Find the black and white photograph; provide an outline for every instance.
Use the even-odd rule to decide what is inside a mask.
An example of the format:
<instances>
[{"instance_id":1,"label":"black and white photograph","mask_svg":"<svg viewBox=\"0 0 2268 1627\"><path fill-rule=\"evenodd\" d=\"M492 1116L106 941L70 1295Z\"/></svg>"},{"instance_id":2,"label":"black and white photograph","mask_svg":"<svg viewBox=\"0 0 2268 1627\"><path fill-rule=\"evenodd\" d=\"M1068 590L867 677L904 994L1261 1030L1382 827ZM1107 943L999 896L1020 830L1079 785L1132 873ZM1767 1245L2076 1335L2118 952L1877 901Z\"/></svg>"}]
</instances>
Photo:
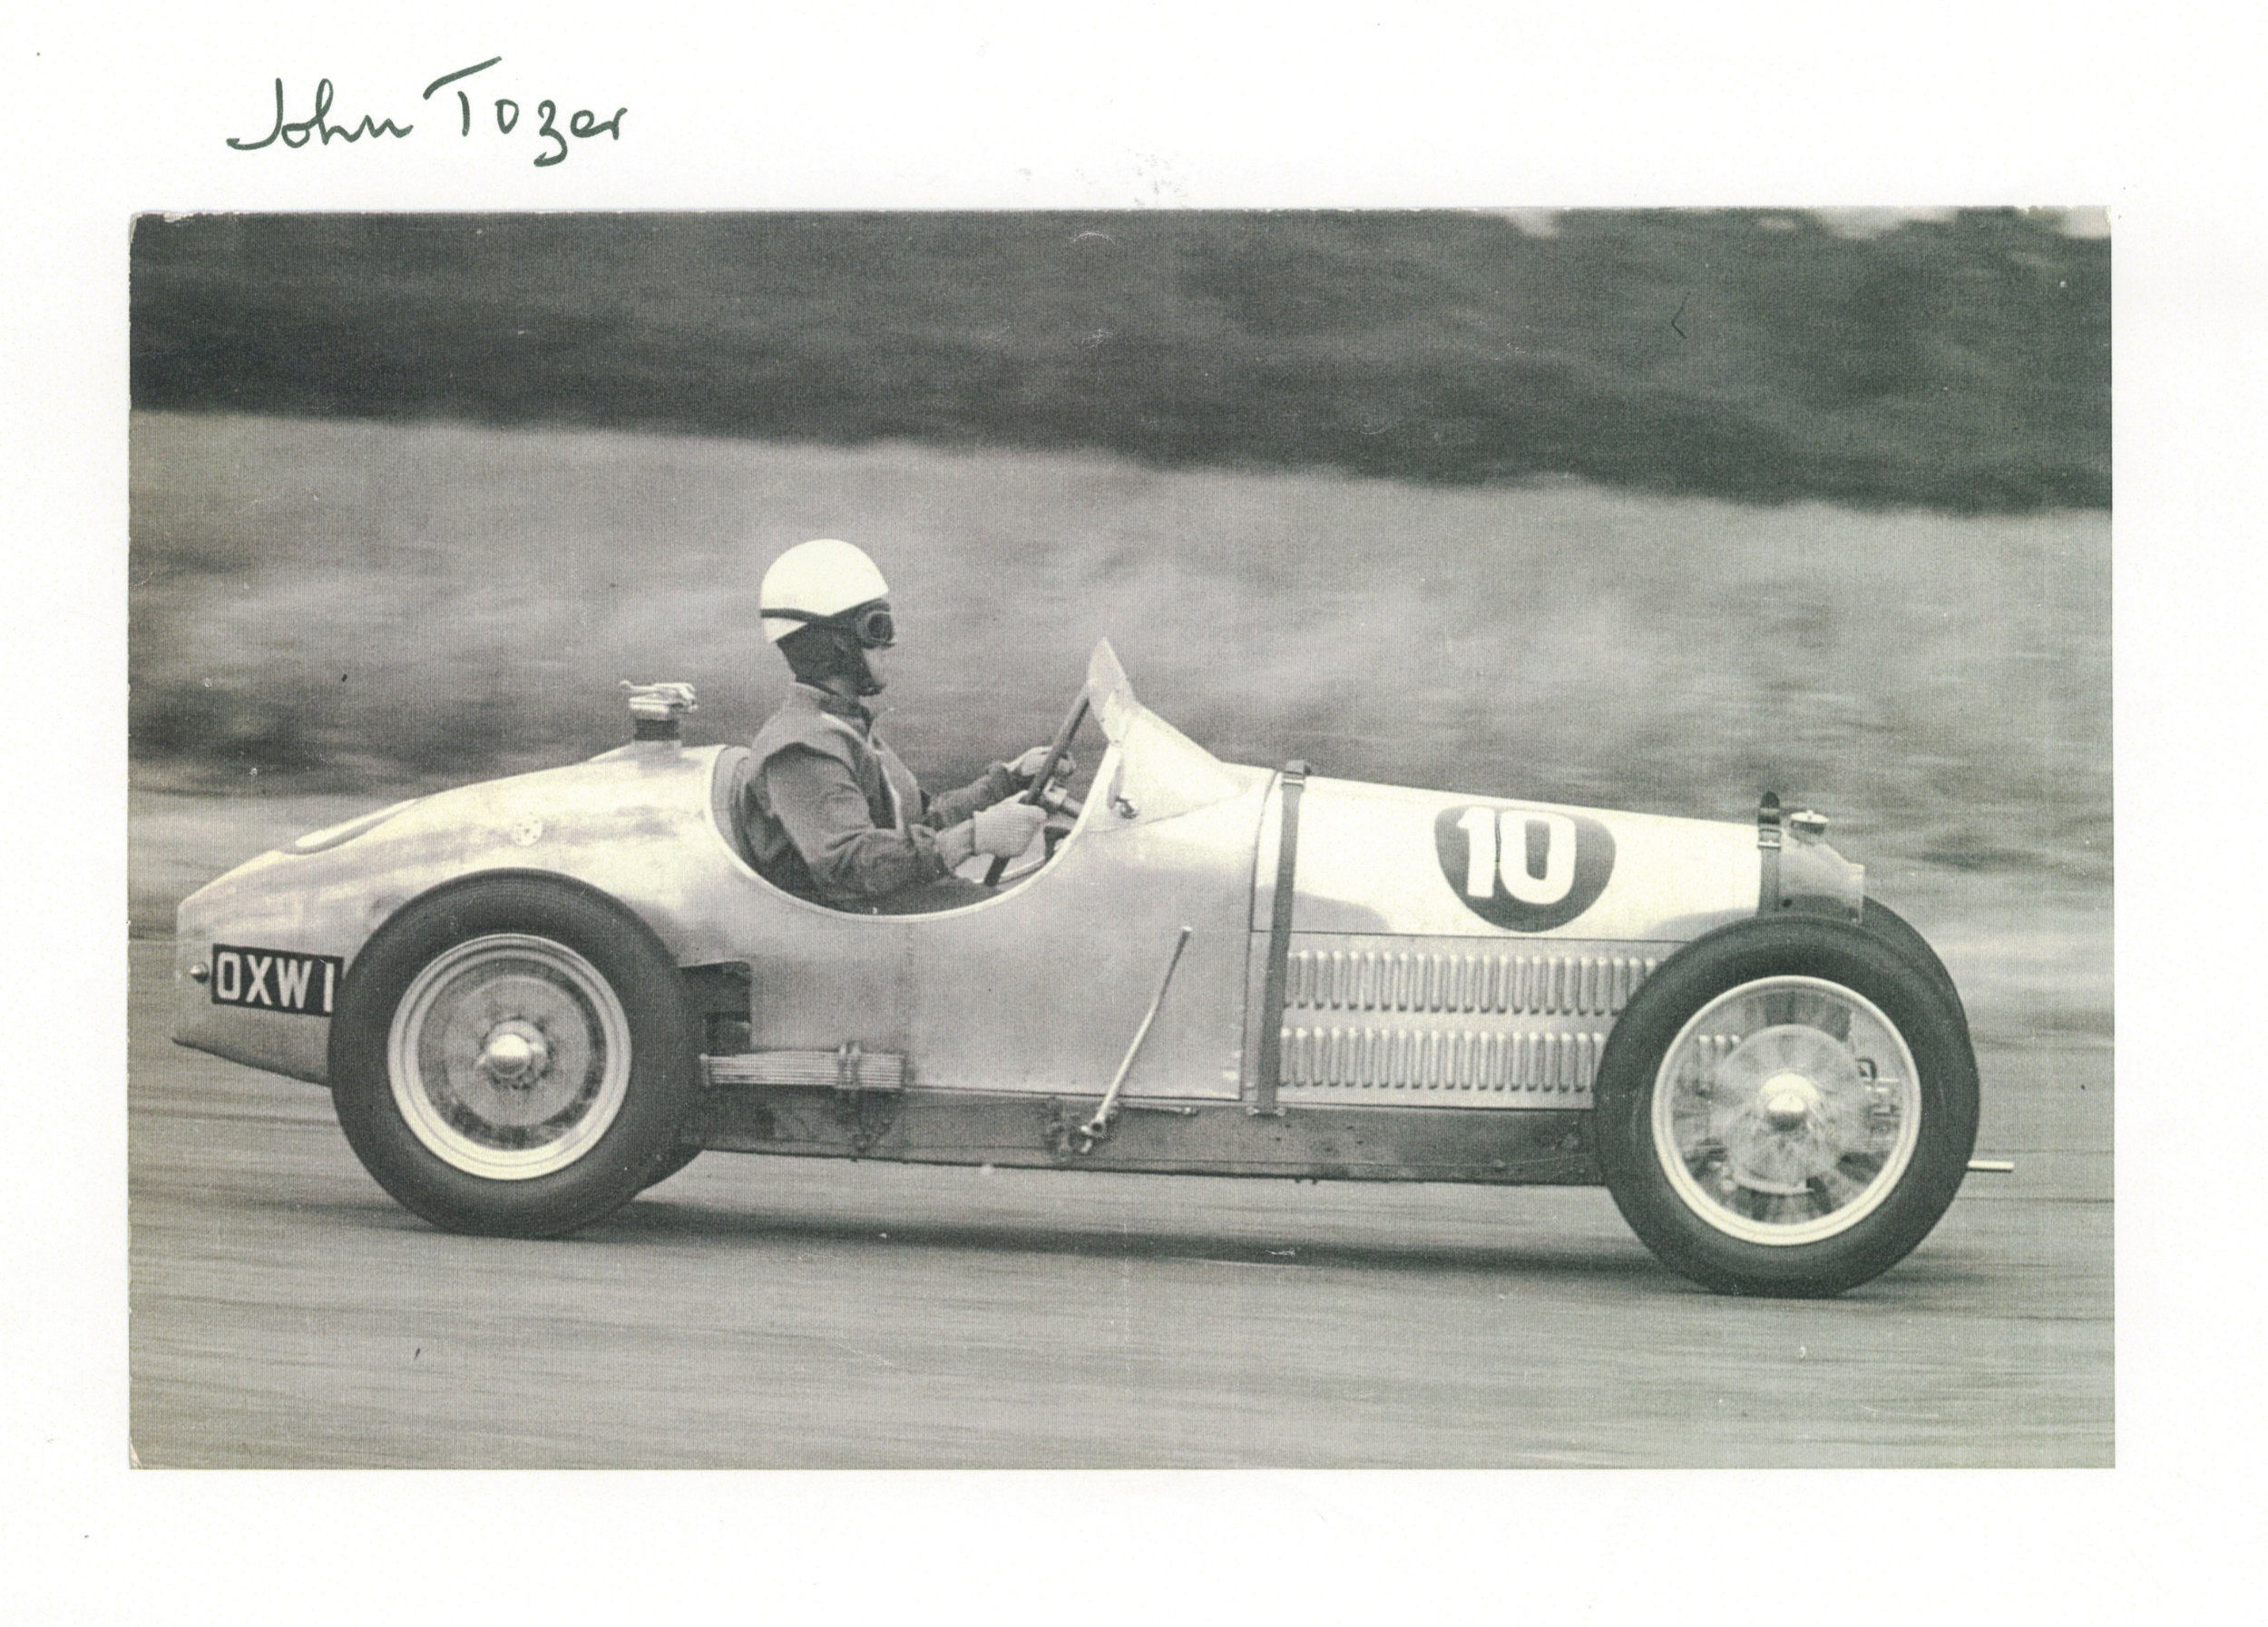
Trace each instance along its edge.
<instances>
[{"instance_id":1,"label":"black and white photograph","mask_svg":"<svg viewBox=\"0 0 2268 1627\"><path fill-rule=\"evenodd\" d=\"M2100 208L2061 209L212 215L137 221L132 256L130 818L133 1450L145 1465L852 1468L2107 1466L2113 1460L2109 238Z\"/></svg>"},{"instance_id":2,"label":"black and white photograph","mask_svg":"<svg viewBox=\"0 0 2268 1627\"><path fill-rule=\"evenodd\" d=\"M1305 12L1236 5L563 8L224 6L117 20L35 0L7 33L7 670L11 1178L0 1185L14 1338L0 1417L0 1556L27 1620L454 1620L760 1611L767 1620L1533 1616L1592 1621L2243 1615L2263 1436L2245 1072L2261 591L2255 492L2268 219L2254 204L2256 25L2185 14L2088 18L2024 1L1842 15L1779 5Z\"/></svg>"}]
</instances>

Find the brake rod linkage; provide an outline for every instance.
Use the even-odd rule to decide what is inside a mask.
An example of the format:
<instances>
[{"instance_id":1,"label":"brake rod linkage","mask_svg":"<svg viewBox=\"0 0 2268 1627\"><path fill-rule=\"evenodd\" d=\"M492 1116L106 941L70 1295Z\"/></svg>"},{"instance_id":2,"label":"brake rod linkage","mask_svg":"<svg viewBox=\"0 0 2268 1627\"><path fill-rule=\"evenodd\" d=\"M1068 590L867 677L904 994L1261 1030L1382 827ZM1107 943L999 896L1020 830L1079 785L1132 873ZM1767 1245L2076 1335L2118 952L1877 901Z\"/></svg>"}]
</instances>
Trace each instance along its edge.
<instances>
[{"instance_id":1,"label":"brake rod linkage","mask_svg":"<svg viewBox=\"0 0 2268 1627\"><path fill-rule=\"evenodd\" d=\"M1090 1120L1070 1133L1070 1144L1074 1152L1084 1155L1108 1136L1116 1115L1118 1097L1164 1000L1178 965L1193 929L1184 924L1174 946L1158 987L1106 1093Z\"/></svg>"}]
</instances>

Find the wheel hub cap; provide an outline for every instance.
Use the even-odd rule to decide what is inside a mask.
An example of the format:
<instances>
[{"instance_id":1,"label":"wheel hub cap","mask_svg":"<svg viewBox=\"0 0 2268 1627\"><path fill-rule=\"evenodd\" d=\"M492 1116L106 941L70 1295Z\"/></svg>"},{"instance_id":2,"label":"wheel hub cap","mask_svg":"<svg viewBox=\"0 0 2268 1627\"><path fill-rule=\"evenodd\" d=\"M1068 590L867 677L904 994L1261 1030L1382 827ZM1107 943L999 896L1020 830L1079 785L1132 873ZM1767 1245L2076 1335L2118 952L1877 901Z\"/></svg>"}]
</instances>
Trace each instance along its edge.
<instances>
[{"instance_id":1,"label":"wheel hub cap","mask_svg":"<svg viewBox=\"0 0 2268 1627\"><path fill-rule=\"evenodd\" d=\"M1786 1132L1801 1127L1822 1101L1820 1088L1803 1073L1785 1072L1765 1081L1758 1094L1768 1123L1774 1131Z\"/></svg>"},{"instance_id":2,"label":"wheel hub cap","mask_svg":"<svg viewBox=\"0 0 2268 1627\"><path fill-rule=\"evenodd\" d=\"M551 1065L550 1048L541 1030L527 1022L513 1020L502 1024L490 1034L474 1067L494 1084L505 1089L532 1089L540 1083Z\"/></svg>"}]
</instances>

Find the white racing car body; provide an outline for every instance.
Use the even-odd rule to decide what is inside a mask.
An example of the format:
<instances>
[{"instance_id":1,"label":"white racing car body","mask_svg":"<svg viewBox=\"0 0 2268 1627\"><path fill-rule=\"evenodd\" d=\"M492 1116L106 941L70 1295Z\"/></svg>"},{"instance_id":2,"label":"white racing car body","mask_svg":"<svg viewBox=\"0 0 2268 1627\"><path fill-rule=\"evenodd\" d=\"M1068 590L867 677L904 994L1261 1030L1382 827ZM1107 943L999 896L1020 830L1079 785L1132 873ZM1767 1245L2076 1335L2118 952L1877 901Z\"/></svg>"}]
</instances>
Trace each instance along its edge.
<instances>
[{"instance_id":1,"label":"white racing car body","mask_svg":"<svg viewBox=\"0 0 2268 1627\"><path fill-rule=\"evenodd\" d=\"M245 1063L331 1086L347 1136L382 1185L440 1226L547 1235L587 1226L703 1149L1166 1172L1608 1185L1643 1238L1676 1267L1719 1289L1819 1294L1864 1281L1911 1250L1951 1201L1974 1141L1978 1092L1964 1014L1941 963L1823 839L1823 820L1766 805L1753 828L1387 787L1222 763L1141 706L1105 642L1063 734L1093 717L1109 744L1082 803L1057 792L1051 830L979 903L917 916L845 913L789 895L756 872L740 823L746 750L682 745L673 721L690 695L640 691L640 740L584 763L455 789L377 811L253 859L184 901L178 918L179 1041Z\"/></svg>"}]
</instances>

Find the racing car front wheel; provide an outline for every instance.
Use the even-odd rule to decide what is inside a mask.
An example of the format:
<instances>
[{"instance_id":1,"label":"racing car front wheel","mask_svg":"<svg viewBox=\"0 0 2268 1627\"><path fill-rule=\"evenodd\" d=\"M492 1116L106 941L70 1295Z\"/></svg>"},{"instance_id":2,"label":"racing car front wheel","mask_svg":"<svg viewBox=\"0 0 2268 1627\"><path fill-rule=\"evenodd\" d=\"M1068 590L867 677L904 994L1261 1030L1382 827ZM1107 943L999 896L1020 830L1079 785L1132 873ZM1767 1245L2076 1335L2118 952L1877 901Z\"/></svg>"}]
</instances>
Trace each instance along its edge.
<instances>
[{"instance_id":1,"label":"racing car front wheel","mask_svg":"<svg viewBox=\"0 0 2268 1627\"><path fill-rule=\"evenodd\" d=\"M1959 1005L1934 972L1857 925L1784 916L1739 923L1696 940L1643 984L1611 1030L1594 1089L1598 1153L1611 1195L1636 1232L1664 1262L1715 1291L1784 1296L1832 1296L1872 1279L1910 1253L1951 1203L1974 1146L1979 1113L1978 1077Z\"/></svg>"},{"instance_id":2,"label":"racing car front wheel","mask_svg":"<svg viewBox=\"0 0 2268 1627\"><path fill-rule=\"evenodd\" d=\"M334 1019L329 1060L337 1112L348 1141L372 1176L404 1206L447 1230L524 1237L561 1236L610 1214L664 1172L697 1092L698 1022L679 974L649 928L594 893L548 877L497 875L450 887L408 906L374 937L349 970Z\"/></svg>"},{"instance_id":3,"label":"racing car front wheel","mask_svg":"<svg viewBox=\"0 0 2268 1627\"><path fill-rule=\"evenodd\" d=\"M1886 905L1870 897L1864 900L1861 926L1883 940L1911 962L1927 971L1946 995L1960 1022L1964 1036L1968 1034L1967 1014L1950 973L1935 950L1916 928Z\"/></svg>"}]
</instances>

